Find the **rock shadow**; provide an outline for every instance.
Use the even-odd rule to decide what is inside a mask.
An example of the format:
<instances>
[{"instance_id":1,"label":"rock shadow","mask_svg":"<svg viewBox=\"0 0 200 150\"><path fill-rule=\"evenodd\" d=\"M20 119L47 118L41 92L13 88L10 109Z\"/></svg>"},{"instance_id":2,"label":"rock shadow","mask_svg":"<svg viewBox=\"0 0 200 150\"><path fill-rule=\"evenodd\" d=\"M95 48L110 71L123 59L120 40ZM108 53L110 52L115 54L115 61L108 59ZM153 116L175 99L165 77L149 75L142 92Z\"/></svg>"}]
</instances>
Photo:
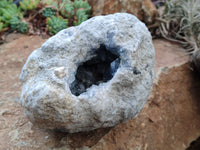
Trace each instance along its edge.
<instances>
[{"instance_id":1,"label":"rock shadow","mask_svg":"<svg viewBox=\"0 0 200 150\"><path fill-rule=\"evenodd\" d=\"M74 149L84 147L91 147L97 144L99 140L107 134L112 128L102 128L98 129L87 132L69 133L58 130L48 130L48 132L52 139L54 144L53 143L53 148L68 147L66 148Z\"/></svg>"}]
</instances>

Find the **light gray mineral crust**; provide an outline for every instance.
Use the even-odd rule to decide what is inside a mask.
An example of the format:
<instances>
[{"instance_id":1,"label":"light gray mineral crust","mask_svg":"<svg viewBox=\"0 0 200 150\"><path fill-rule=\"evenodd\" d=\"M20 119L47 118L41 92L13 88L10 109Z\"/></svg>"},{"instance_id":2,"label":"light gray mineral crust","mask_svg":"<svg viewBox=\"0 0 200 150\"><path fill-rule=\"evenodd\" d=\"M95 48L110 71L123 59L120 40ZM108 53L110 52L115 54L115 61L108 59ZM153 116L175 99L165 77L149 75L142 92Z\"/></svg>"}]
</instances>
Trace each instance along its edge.
<instances>
[{"instance_id":1,"label":"light gray mineral crust","mask_svg":"<svg viewBox=\"0 0 200 150\"><path fill-rule=\"evenodd\" d=\"M112 15L94 17L84 22L78 26L65 29L49 39L40 48L33 51L27 60L22 70L20 77L22 84L22 89L20 102L24 110L25 114L32 123L42 128L51 129L60 129L69 132L89 131L94 129L114 126L122 122L127 121L136 117L143 107L152 88L154 74L155 54L151 36L146 26L133 15L125 13L117 13Z\"/></svg>"}]
</instances>

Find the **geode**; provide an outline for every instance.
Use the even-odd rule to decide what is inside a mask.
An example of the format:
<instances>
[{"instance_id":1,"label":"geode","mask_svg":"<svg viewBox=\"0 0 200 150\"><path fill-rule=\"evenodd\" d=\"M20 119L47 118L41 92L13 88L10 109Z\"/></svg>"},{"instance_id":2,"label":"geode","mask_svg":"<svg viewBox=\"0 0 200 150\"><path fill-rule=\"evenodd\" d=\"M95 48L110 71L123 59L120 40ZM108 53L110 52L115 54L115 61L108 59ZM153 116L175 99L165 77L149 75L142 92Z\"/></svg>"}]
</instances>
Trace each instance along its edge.
<instances>
[{"instance_id":1,"label":"geode","mask_svg":"<svg viewBox=\"0 0 200 150\"><path fill-rule=\"evenodd\" d=\"M20 77L22 84L22 89L20 102L28 119L34 124L42 128L51 129L59 129L70 133L82 131L87 131L99 128L111 127L123 122L125 122L136 117L143 107L152 88L154 74L155 54L151 36L146 26L133 15L125 13L118 13L110 15L94 17L84 22L78 26L65 29L61 31L46 41L40 48L33 51L27 60L22 70Z\"/></svg>"}]
</instances>

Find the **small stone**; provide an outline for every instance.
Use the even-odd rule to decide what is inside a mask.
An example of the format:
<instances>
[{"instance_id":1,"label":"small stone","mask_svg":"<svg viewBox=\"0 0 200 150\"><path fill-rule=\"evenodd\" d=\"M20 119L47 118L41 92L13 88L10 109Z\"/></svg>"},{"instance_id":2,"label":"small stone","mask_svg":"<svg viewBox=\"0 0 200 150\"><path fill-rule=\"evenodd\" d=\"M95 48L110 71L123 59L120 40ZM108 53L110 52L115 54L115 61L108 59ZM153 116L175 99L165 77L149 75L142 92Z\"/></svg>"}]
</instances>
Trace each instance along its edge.
<instances>
[{"instance_id":1,"label":"small stone","mask_svg":"<svg viewBox=\"0 0 200 150\"><path fill-rule=\"evenodd\" d=\"M141 127L144 128L145 127L145 123L141 123Z\"/></svg>"}]
</instances>

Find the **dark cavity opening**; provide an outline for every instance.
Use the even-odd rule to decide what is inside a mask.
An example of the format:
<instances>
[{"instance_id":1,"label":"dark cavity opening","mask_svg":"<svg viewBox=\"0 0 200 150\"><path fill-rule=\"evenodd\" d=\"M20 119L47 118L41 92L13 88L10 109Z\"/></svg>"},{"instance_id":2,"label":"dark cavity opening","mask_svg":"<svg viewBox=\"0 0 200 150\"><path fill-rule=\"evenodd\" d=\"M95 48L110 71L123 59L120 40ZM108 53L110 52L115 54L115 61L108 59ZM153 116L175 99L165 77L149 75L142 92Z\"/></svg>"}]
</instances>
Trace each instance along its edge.
<instances>
[{"instance_id":1,"label":"dark cavity opening","mask_svg":"<svg viewBox=\"0 0 200 150\"><path fill-rule=\"evenodd\" d=\"M83 63L78 67L75 77L75 81L71 84L70 89L73 95L79 96L81 93L86 92L87 88L91 87L94 83L94 85L98 85L103 82L107 82L107 81L111 80L118 68L120 63L120 59L117 55L112 53L106 49L104 45L101 45L100 48L95 51L95 57Z\"/></svg>"},{"instance_id":2,"label":"dark cavity opening","mask_svg":"<svg viewBox=\"0 0 200 150\"><path fill-rule=\"evenodd\" d=\"M199 136L196 140L191 142L190 145L186 150L200 150L200 138Z\"/></svg>"}]
</instances>

